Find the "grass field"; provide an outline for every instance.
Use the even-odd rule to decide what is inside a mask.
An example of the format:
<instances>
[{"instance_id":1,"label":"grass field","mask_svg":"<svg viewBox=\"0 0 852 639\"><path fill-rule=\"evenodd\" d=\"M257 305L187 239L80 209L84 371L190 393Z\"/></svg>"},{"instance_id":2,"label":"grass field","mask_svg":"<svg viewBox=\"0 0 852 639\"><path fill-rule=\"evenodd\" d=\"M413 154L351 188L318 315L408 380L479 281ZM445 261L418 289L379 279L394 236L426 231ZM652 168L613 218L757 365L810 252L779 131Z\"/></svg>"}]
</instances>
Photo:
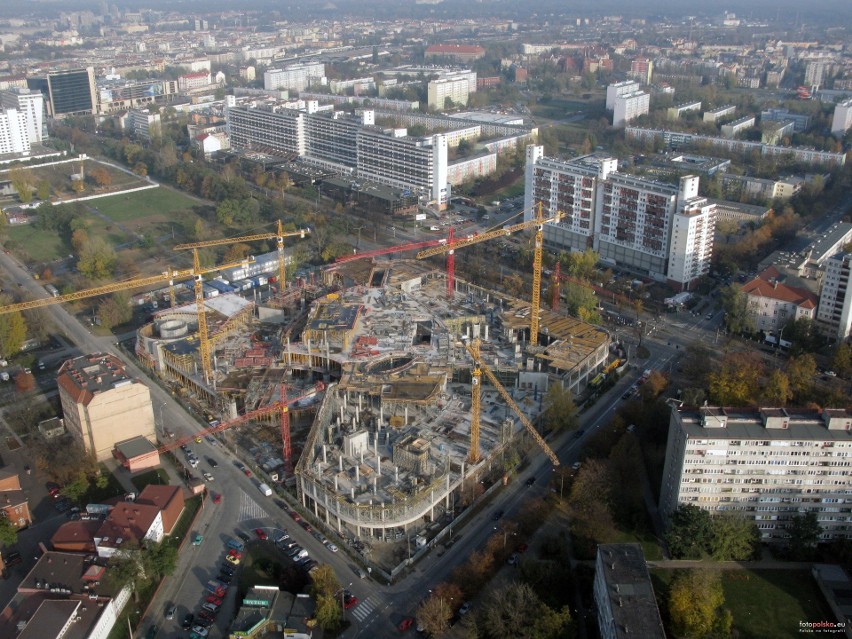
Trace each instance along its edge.
<instances>
[{"instance_id":1,"label":"grass field","mask_svg":"<svg viewBox=\"0 0 852 639\"><path fill-rule=\"evenodd\" d=\"M76 161L54 165L23 167L33 185L43 180L47 180L50 184L53 196L63 199L71 198L76 195L71 187L70 174L79 173L81 166L80 162ZM144 179L129 173L117 169L109 165L88 159L81 162L84 172L87 176L93 168L105 169L109 174L111 182L107 187L94 187L90 184L86 184L86 190L82 195L92 195L100 189L114 191L140 186L148 183ZM0 171L0 179L8 178L8 171Z\"/></svg>"},{"instance_id":2,"label":"grass field","mask_svg":"<svg viewBox=\"0 0 852 639\"><path fill-rule=\"evenodd\" d=\"M123 223L136 221L145 222L165 222L177 212L190 210L198 202L174 190L161 187L127 194L120 194L91 201L89 204L114 221Z\"/></svg>"},{"instance_id":3,"label":"grass field","mask_svg":"<svg viewBox=\"0 0 852 639\"><path fill-rule=\"evenodd\" d=\"M767 570L759 571L737 570L723 572L722 582L725 596L725 605L732 613L734 630L741 639L764 639L768 637L779 639L801 637L799 621L813 622L835 620L809 571L795 570ZM659 601L665 602L668 586L676 571L672 570L652 570L652 576ZM660 610L666 617L663 603Z\"/></svg>"},{"instance_id":4,"label":"grass field","mask_svg":"<svg viewBox=\"0 0 852 639\"><path fill-rule=\"evenodd\" d=\"M30 225L17 225L7 227L7 234L8 238L6 245L17 253L27 256L37 262L48 262L67 255L69 251L62 238L55 233L39 230Z\"/></svg>"}]
</instances>

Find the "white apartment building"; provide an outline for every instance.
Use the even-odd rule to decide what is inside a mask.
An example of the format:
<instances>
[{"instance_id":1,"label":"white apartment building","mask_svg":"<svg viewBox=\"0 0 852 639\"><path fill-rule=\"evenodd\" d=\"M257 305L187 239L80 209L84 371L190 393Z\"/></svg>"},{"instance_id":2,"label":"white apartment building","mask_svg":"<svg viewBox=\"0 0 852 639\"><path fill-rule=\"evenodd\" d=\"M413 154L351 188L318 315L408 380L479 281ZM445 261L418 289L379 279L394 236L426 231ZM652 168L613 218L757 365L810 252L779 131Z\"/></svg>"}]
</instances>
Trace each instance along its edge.
<instances>
[{"instance_id":1,"label":"white apartment building","mask_svg":"<svg viewBox=\"0 0 852 639\"><path fill-rule=\"evenodd\" d=\"M682 504L691 504L712 512L737 511L754 520L765 541L779 541L789 537L786 528L794 516L809 512L815 513L823 529L822 540L852 537L852 473L846 460L852 455L852 414L844 409L824 409L820 412L779 408L748 409L703 407L699 408L674 408L671 415L660 498L660 513L666 519Z\"/></svg>"},{"instance_id":2,"label":"white apartment building","mask_svg":"<svg viewBox=\"0 0 852 639\"><path fill-rule=\"evenodd\" d=\"M180 76L178 79L178 87L179 91L191 91L207 87L212 83L210 71L199 71Z\"/></svg>"},{"instance_id":3,"label":"white apartment building","mask_svg":"<svg viewBox=\"0 0 852 639\"><path fill-rule=\"evenodd\" d=\"M326 79L324 63L319 62L291 64L279 69L269 69L264 72L264 90L271 90L285 89L298 92L304 91L316 84L325 84Z\"/></svg>"},{"instance_id":4,"label":"white apartment building","mask_svg":"<svg viewBox=\"0 0 852 639\"><path fill-rule=\"evenodd\" d=\"M747 129L755 126L756 120L754 116L746 116L721 126L721 135L726 138L732 139L739 133Z\"/></svg>"},{"instance_id":5,"label":"white apartment building","mask_svg":"<svg viewBox=\"0 0 852 639\"><path fill-rule=\"evenodd\" d=\"M649 112L650 94L642 91L636 91L615 97L613 108L613 126L616 127L624 126L634 119Z\"/></svg>"},{"instance_id":6,"label":"white apartment building","mask_svg":"<svg viewBox=\"0 0 852 639\"><path fill-rule=\"evenodd\" d=\"M778 338L783 338L782 329L789 321L801 318L814 319L819 299L816 295L805 288L790 286L780 281L781 273L774 267L769 267L743 286L741 290L747 297L748 303L747 307L756 329L767 333L778 334Z\"/></svg>"},{"instance_id":7,"label":"white apartment building","mask_svg":"<svg viewBox=\"0 0 852 639\"><path fill-rule=\"evenodd\" d=\"M23 117L23 123L27 138L30 145L39 143L46 139L44 116L44 97L41 92L22 88L11 88L0 93L0 106L3 110L14 109Z\"/></svg>"},{"instance_id":8,"label":"white apartment building","mask_svg":"<svg viewBox=\"0 0 852 639\"><path fill-rule=\"evenodd\" d=\"M449 201L450 189L448 182L447 135L439 134L418 138L408 137L406 129L384 130L373 125L373 111L362 111L356 120L338 112L321 112L301 111L280 106L263 107L233 106L226 109L226 120L232 148L265 152L276 155L296 154L306 162L357 177L419 193L425 200L443 206Z\"/></svg>"},{"instance_id":9,"label":"white apartment building","mask_svg":"<svg viewBox=\"0 0 852 639\"><path fill-rule=\"evenodd\" d=\"M470 85L469 80L465 77L447 77L435 80L429 82L427 91L428 95L428 107L438 110L444 109L448 98L452 101L454 105L467 105L470 91Z\"/></svg>"},{"instance_id":10,"label":"white apartment building","mask_svg":"<svg viewBox=\"0 0 852 639\"><path fill-rule=\"evenodd\" d=\"M716 220L716 206L705 198L700 198L696 196L694 200L685 204L683 208L675 213L672 219L671 238L667 276L669 280L683 284L683 288L689 288L690 283L709 273L710 269ZM694 179L697 188L698 179Z\"/></svg>"},{"instance_id":11,"label":"white apartment building","mask_svg":"<svg viewBox=\"0 0 852 639\"><path fill-rule=\"evenodd\" d=\"M615 105L615 99L627 94L636 92L640 90L640 82L633 80L627 80L615 83L614 83L607 86L606 100L606 110L613 110Z\"/></svg>"},{"instance_id":12,"label":"white apartment building","mask_svg":"<svg viewBox=\"0 0 852 639\"><path fill-rule=\"evenodd\" d=\"M831 129L832 134L840 137L844 136L846 131L852 126L852 99L847 100L839 103L835 106L832 122Z\"/></svg>"},{"instance_id":13,"label":"white apartment building","mask_svg":"<svg viewBox=\"0 0 852 639\"><path fill-rule=\"evenodd\" d=\"M0 154L29 154L31 146L27 130L27 119L25 114L20 112L15 109L5 109L0 111Z\"/></svg>"},{"instance_id":14,"label":"white apartment building","mask_svg":"<svg viewBox=\"0 0 852 639\"><path fill-rule=\"evenodd\" d=\"M152 113L146 109L131 109L126 115L124 119L124 128L128 131L143 139L150 140L152 135L159 135L161 122L159 113Z\"/></svg>"},{"instance_id":15,"label":"white apartment building","mask_svg":"<svg viewBox=\"0 0 852 639\"><path fill-rule=\"evenodd\" d=\"M545 246L555 251L581 251L591 247L599 252L602 260L684 288L708 270L715 224L715 205L697 196L699 177L685 175L677 186L619 173L616 159L591 155L564 161L544 157L542 146L527 146L525 191L525 218L531 219L538 204L542 205L545 216L553 216L558 210L564 217L560 222L544 225ZM672 235L677 215L677 236Z\"/></svg>"},{"instance_id":16,"label":"white apartment building","mask_svg":"<svg viewBox=\"0 0 852 639\"><path fill-rule=\"evenodd\" d=\"M822 280L817 317L817 325L824 334L839 341L845 340L852 331L852 293L850 289L849 282L852 259L852 254L840 252L825 261L825 274Z\"/></svg>"},{"instance_id":17,"label":"white apartment building","mask_svg":"<svg viewBox=\"0 0 852 639\"><path fill-rule=\"evenodd\" d=\"M703 122L708 123L714 123L719 119L735 113L736 107L733 105L726 105L704 112L702 118Z\"/></svg>"}]
</instances>

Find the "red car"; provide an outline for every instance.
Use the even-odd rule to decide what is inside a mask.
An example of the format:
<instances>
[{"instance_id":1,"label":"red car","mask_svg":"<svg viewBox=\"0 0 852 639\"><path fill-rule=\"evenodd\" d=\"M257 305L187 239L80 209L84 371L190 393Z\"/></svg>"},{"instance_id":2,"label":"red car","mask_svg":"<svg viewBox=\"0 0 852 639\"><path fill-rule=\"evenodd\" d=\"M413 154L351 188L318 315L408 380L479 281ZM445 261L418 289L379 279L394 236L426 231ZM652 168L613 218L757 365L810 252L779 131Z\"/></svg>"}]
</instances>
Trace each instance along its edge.
<instances>
[{"instance_id":1,"label":"red car","mask_svg":"<svg viewBox=\"0 0 852 639\"><path fill-rule=\"evenodd\" d=\"M404 632L410 629L414 624L414 617L406 617L399 623L398 628L399 632Z\"/></svg>"},{"instance_id":2,"label":"red car","mask_svg":"<svg viewBox=\"0 0 852 639\"><path fill-rule=\"evenodd\" d=\"M295 522L301 522L302 520L302 519L297 513L293 512L292 514L292 518L293 518Z\"/></svg>"},{"instance_id":3,"label":"red car","mask_svg":"<svg viewBox=\"0 0 852 639\"><path fill-rule=\"evenodd\" d=\"M254 530L256 535L257 535L258 539L263 541L268 539L267 535L263 529L259 528Z\"/></svg>"},{"instance_id":4,"label":"red car","mask_svg":"<svg viewBox=\"0 0 852 639\"><path fill-rule=\"evenodd\" d=\"M244 468L243 473L244 471L245 476L250 478L252 475L251 471L247 468Z\"/></svg>"},{"instance_id":5,"label":"red car","mask_svg":"<svg viewBox=\"0 0 852 639\"><path fill-rule=\"evenodd\" d=\"M346 595L344 598L344 608L348 610L354 607L359 603L359 599L353 595Z\"/></svg>"},{"instance_id":6,"label":"red car","mask_svg":"<svg viewBox=\"0 0 852 639\"><path fill-rule=\"evenodd\" d=\"M230 549L228 552L228 556L234 557L238 559L240 559L242 554L238 551L234 549Z\"/></svg>"},{"instance_id":7,"label":"red car","mask_svg":"<svg viewBox=\"0 0 852 639\"><path fill-rule=\"evenodd\" d=\"M213 496L213 503L216 504L220 504L222 500L222 498L221 494L215 493Z\"/></svg>"},{"instance_id":8,"label":"red car","mask_svg":"<svg viewBox=\"0 0 852 639\"><path fill-rule=\"evenodd\" d=\"M222 599L211 594L211 595L207 596L205 600L208 603L218 606L222 604Z\"/></svg>"}]
</instances>

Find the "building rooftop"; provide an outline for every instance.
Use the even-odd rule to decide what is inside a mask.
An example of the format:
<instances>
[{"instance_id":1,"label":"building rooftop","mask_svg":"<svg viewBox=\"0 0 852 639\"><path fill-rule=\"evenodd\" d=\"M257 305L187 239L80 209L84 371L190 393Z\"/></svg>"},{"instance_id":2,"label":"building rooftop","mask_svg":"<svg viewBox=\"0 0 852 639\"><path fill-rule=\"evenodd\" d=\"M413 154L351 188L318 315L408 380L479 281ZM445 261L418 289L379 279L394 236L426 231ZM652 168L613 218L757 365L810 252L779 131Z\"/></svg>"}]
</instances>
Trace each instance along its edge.
<instances>
[{"instance_id":1,"label":"building rooftop","mask_svg":"<svg viewBox=\"0 0 852 639\"><path fill-rule=\"evenodd\" d=\"M118 548L124 545L129 546L138 545L144 538L161 510L155 506L130 502L119 502L113 508L98 530L95 536L99 546Z\"/></svg>"},{"instance_id":2,"label":"building rooftop","mask_svg":"<svg viewBox=\"0 0 852 639\"><path fill-rule=\"evenodd\" d=\"M54 547L87 545L87 551L95 552L94 537L102 523L100 519L95 520L85 520L71 521L61 524L51 538L51 543Z\"/></svg>"},{"instance_id":3,"label":"building rooftop","mask_svg":"<svg viewBox=\"0 0 852 639\"><path fill-rule=\"evenodd\" d=\"M761 409L712 407L692 408L674 409L673 415L689 439L732 440L766 440L777 442L781 445L801 441L824 442L852 442L852 432L846 429L852 424L852 412L842 409L825 410L821 412L814 410L765 408Z\"/></svg>"},{"instance_id":4,"label":"building rooftop","mask_svg":"<svg viewBox=\"0 0 852 639\"><path fill-rule=\"evenodd\" d=\"M852 223L843 222L839 222L833 225L816 240L814 241L810 247L811 260L819 263L834 254L838 249L838 244L848 242L852 231Z\"/></svg>"},{"instance_id":5,"label":"building rooftop","mask_svg":"<svg viewBox=\"0 0 852 639\"><path fill-rule=\"evenodd\" d=\"M135 502L138 504L145 504L154 506L161 510L165 510L169 503L173 501L182 490L180 486L166 485L148 484L140 493Z\"/></svg>"},{"instance_id":6,"label":"building rooftop","mask_svg":"<svg viewBox=\"0 0 852 639\"><path fill-rule=\"evenodd\" d=\"M786 285L781 280L783 276L774 266L770 266L749 282L744 285L741 290L746 295L765 298L794 304L800 308L809 309L816 308L819 302L819 296L804 288Z\"/></svg>"},{"instance_id":7,"label":"building rooftop","mask_svg":"<svg viewBox=\"0 0 852 639\"><path fill-rule=\"evenodd\" d=\"M60 368L57 380L58 385L75 400L76 404L88 404L96 394L122 386L139 382L128 376L123 364L118 358L108 354L97 353L90 355L82 356L66 361Z\"/></svg>"},{"instance_id":8,"label":"building rooftop","mask_svg":"<svg viewBox=\"0 0 852 639\"><path fill-rule=\"evenodd\" d=\"M131 439L116 443L115 447L125 459L129 459L156 452L157 448L147 439L141 436L138 436Z\"/></svg>"},{"instance_id":9,"label":"building rooftop","mask_svg":"<svg viewBox=\"0 0 852 639\"><path fill-rule=\"evenodd\" d=\"M104 579L107 571L107 567L94 556L69 552L49 551L41 556L36 564L18 585L18 593L35 592L48 592L69 595L84 595L113 596L115 592Z\"/></svg>"},{"instance_id":10,"label":"building rooftop","mask_svg":"<svg viewBox=\"0 0 852 639\"><path fill-rule=\"evenodd\" d=\"M597 570L601 571L613 619L615 637L640 637L644 639L665 639L665 634L650 577L640 544L607 544L598 546L598 555Z\"/></svg>"}]
</instances>

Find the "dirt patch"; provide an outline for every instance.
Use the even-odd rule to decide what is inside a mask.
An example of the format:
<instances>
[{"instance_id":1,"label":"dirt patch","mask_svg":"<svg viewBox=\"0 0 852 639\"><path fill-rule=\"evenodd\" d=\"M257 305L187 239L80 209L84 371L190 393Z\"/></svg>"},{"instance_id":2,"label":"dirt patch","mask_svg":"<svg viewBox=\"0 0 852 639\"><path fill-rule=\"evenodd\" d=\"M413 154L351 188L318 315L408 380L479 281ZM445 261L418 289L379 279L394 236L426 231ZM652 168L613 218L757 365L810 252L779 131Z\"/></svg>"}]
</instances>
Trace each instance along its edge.
<instances>
[{"instance_id":1,"label":"dirt patch","mask_svg":"<svg viewBox=\"0 0 852 639\"><path fill-rule=\"evenodd\" d=\"M19 441L13 437L6 437L6 444L7 448L11 451L17 450L22 447Z\"/></svg>"}]
</instances>

